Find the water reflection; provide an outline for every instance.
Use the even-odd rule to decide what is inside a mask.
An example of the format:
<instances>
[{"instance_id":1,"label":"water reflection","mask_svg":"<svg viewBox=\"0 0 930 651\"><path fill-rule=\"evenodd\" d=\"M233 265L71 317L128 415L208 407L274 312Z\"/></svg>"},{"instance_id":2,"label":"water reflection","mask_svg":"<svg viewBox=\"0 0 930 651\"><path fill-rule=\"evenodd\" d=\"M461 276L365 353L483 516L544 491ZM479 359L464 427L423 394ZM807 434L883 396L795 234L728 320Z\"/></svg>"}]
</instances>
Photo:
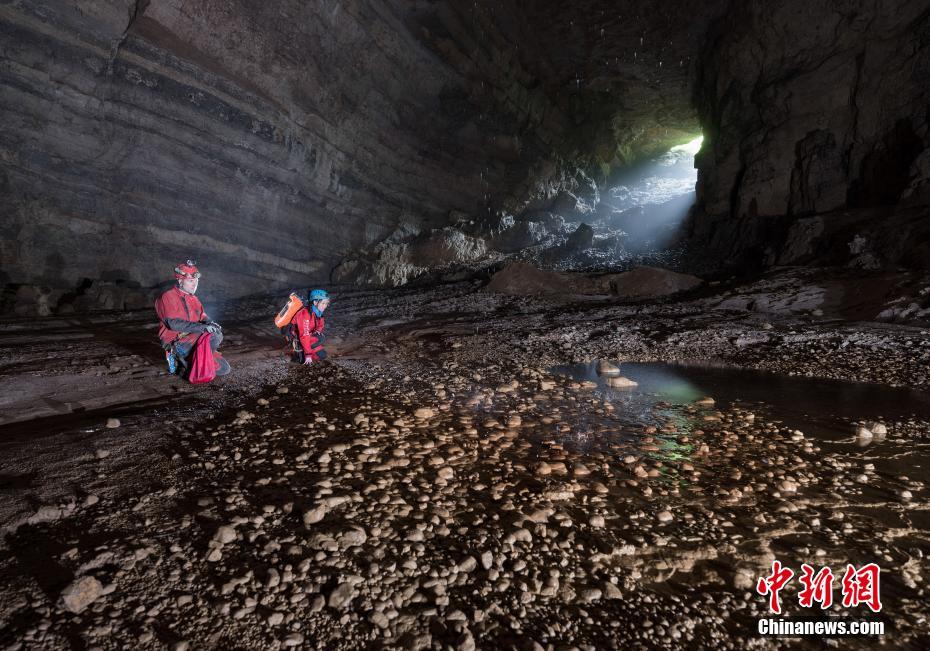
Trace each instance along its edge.
<instances>
[{"instance_id":1,"label":"water reflection","mask_svg":"<svg viewBox=\"0 0 930 651\"><path fill-rule=\"evenodd\" d=\"M553 372L577 379L596 382L604 397L616 405L617 410L641 425L656 425L656 415L673 420L680 431L688 431L694 421L671 405L689 405L703 396L712 396L721 407L732 405L764 408L770 418L811 435L834 439L849 437L853 431L851 423L857 420L901 420L930 413L930 396L926 392L869 384L779 375L766 372L705 366L662 363L621 363L622 375L636 381L639 386L632 389L611 389L596 371L596 363L554 367ZM669 408L662 408L662 402L669 403Z\"/></svg>"},{"instance_id":2,"label":"water reflection","mask_svg":"<svg viewBox=\"0 0 930 651\"><path fill-rule=\"evenodd\" d=\"M613 389L596 372L596 364L555 367L552 371L578 382L595 382L594 400L581 399L562 408L562 417L573 426L580 418L596 425L606 412L627 436L617 439L596 436L583 450L611 476L610 495L617 510L634 531L642 514L668 508L677 527L675 545L662 546L661 555L643 557L639 569L646 575L680 543L731 550L701 558L713 572L694 572L690 556L678 584L662 577L671 590L685 590L702 581L723 585L716 571L733 572L733 559L750 564L773 553L799 564L814 558L823 565L881 560L887 600L902 613L917 605L919 624L924 624L925 598L900 578L924 556L930 519L925 504L927 450L919 423L930 411L930 395L924 392L876 385L782 376L761 372L702 366L654 363L619 363L621 375L639 383L631 389ZM884 420L888 426L887 440L880 432L868 452L855 447L854 421ZM545 449L540 457L548 462L554 456ZM705 396L712 396L715 402L694 403ZM599 408L606 403L614 406L613 411ZM696 549L680 550L686 556Z\"/></svg>"}]
</instances>

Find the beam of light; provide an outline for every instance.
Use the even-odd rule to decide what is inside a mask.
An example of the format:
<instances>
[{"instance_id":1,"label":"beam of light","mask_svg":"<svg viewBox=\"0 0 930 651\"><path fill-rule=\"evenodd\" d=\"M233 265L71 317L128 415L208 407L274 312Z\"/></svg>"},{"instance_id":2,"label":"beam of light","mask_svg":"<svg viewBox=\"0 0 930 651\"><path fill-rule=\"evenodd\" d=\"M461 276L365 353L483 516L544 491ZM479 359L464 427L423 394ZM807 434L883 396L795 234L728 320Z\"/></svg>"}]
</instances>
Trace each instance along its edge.
<instances>
[{"instance_id":1,"label":"beam of light","mask_svg":"<svg viewBox=\"0 0 930 651\"><path fill-rule=\"evenodd\" d=\"M704 140L702 136L687 143L670 148L666 153L650 161L645 161L634 168L619 175L614 180L615 184L607 190L605 199L611 206L613 213L618 213L630 208L659 205L680 196L694 192L694 185L697 179L697 173L694 167L694 157Z\"/></svg>"},{"instance_id":2,"label":"beam of light","mask_svg":"<svg viewBox=\"0 0 930 651\"><path fill-rule=\"evenodd\" d=\"M697 172L694 166L694 157L703 144L703 137L699 136L686 143L672 147L665 153L652 160L642 162L634 168L616 176L602 199L610 208L603 225L609 229L618 229L624 233L623 246L625 255L631 255L662 252L675 238L679 226L685 218L694 200Z\"/></svg>"},{"instance_id":3,"label":"beam of light","mask_svg":"<svg viewBox=\"0 0 930 651\"><path fill-rule=\"evenodd\" d=\"M691 155L692 156L696 155L700 150L703 142L703 136L700 136L687 143L670 148L672 152L680 151Z\"/></svg>"},{"instance_id":4,"label":"beam of light","mask_svg":"<svg viewBox=\"0 0 930 651\"><path fill-rule=\"evenodd\" d=\"M698 135L687 142L668 148L662 153L613 171L599 188L600 192L592 211L585 212L583 220L593 228L595 234L594 245L588 249L558 261L559 268L603 268L618 269L635 264L674 265L681 254L681 229L694 203L697 177L694 158L703 145L703 136ZM582 219L578 210L570 210L562 216L569 222Z\"/></svg>"}]
</instances>

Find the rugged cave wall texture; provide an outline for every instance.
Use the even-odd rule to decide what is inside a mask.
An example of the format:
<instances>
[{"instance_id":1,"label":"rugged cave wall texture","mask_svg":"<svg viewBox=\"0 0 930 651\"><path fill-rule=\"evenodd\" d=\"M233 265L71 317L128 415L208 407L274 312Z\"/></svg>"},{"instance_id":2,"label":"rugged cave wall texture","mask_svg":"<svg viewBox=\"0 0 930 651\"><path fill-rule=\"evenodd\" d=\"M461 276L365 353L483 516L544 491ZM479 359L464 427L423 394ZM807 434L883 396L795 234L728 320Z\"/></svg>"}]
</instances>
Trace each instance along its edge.
<instances>
[{"instance_id":1,"label":"rugged cave wall texture","mask_svg":"<svg viewBox=\"0 0 930 651\"><path fill-rule=\"evenodd\" d=\"M851 220L878 224L857 212L835 237L837 219L815 221L824 212L909 205L895 213L917 240L928 195L928 2L711 0L705 3L586 0L575 2L464 0L339 0L254 2L250 0L9 0L0 4L0 312L20 305L24 313L142 306L178 260L195 257L205 270L204 293L237 295L339 279L402 282L417 247L430 249L430 260L508 253L449 230L451 226L558 208L568 192L605 180L611 172L704 131L708 139L700 158L699 204L690 225L693 241L727 261L753 255L769 264L823 260L824 240L846 252ZM875 249L876 235L856 233L864 265L920 259L920 251ZM360 250L399 258L388 272L358 275Z\"/></svg>"},{"instance_id":2,"label":"rugged cave wall texture","mask_svg":"<svg viewBox=\"0 0 930 651\"><path fill-rule=\"evenodd\" d=\"M753 257L768 264L803 262L820 251L822 261L841 262L844 254L859 257L865 266L894 263L930 267L928 210L930 187L930 4L926 0L756 1L733 3L728 14L712 27L698 71L697 102L706 140L698 158L700 215L695 221L696 236L720 258Z\"/></svg>"},{"instance_id":3,"label":"rugged cave wall texture","mask_svg":"<svg viewBox=\"0 0 930 651\"><path fill-rule=\"evenodd\" d=\"M278 285L321 281L346 249L382 237L409 207L417 207L416 219L440 219L449 208L470 209L482 192L477 177L439 146L429 115L448 80L387 6L363 2L97 1L69 3L12 2L0 7L3 35L3 105L4 270L7 282L44 282L54 287L74 286L81 279L119 279L151 285L167 277L178 258L196 257L206 273L204 288L240 295Z\"/></svg>"},{"instance_id":4,"label":"rugged cave wall texture","mask_svg":"<svg viewBox=\"0 0 930 651\"><path fill-rule=\"evenodd\" d=\"M573 182L579 164L610 168L697 128L688 81L706 23L681 14L673 4L657 10L644 0L606 11L609 3L431 2L356 0L254 2L247 0L82 0L74 2L15 0L0 4L0 121L0 191L2 195L2 281L7 296L38 300L42 311L89 297L99 307L123 307L122 288L150 287L165 279L176 261L193 256L205 269L204 292L239 294L324 280L344 257L404 229L417 230L484 216L504 207L517 211L533 198L548 200Z\"/></svg>"}]
</instances>

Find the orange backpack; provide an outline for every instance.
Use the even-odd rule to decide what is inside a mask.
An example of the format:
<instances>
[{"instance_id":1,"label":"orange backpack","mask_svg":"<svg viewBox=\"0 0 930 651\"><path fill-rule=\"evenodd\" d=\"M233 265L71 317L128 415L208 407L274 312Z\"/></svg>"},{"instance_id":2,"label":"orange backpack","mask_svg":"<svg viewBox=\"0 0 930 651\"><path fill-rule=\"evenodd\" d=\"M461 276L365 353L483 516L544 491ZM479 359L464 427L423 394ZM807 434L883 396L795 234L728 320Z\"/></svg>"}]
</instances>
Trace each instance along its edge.
<instances>
[{"instance_id":1,"label":"orange backpack","mask_svg":"<svg viewBox=\"0 0 930 651\"><path fill-rule=\"evenodd\" d=\"M295 293L291 293L288 302L278 313L274 321L276 327L283 328L289 325L293 317L304 305L303 300Z\"/></svg>"}]
</instances>

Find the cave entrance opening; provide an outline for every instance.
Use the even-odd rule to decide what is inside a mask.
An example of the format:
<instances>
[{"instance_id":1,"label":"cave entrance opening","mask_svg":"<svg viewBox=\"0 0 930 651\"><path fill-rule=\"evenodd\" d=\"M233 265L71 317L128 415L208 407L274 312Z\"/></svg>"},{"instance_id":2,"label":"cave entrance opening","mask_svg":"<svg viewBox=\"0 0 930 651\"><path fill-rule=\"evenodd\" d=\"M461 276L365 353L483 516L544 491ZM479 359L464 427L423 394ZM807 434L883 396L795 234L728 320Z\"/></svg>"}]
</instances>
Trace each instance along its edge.
<instances>
[{"instance_id":1,"label":"cave entrance opening","mask_svg":"<svg viewBox=\"0 0 930 651\"><path fill-rule=\"evenodd\" d=\"M674 146L659 155L646 159L613 174L607 180L602 197L603 206L599 212L602 218L596 228L602 232L602 236L615 238L619 242L617 263L641 263L674 264L679 254L674 246L684 222L694 204L697 173L695 158L703 144L703 136L698 135L682 143Z\"/></svg>"}]
</instances>

